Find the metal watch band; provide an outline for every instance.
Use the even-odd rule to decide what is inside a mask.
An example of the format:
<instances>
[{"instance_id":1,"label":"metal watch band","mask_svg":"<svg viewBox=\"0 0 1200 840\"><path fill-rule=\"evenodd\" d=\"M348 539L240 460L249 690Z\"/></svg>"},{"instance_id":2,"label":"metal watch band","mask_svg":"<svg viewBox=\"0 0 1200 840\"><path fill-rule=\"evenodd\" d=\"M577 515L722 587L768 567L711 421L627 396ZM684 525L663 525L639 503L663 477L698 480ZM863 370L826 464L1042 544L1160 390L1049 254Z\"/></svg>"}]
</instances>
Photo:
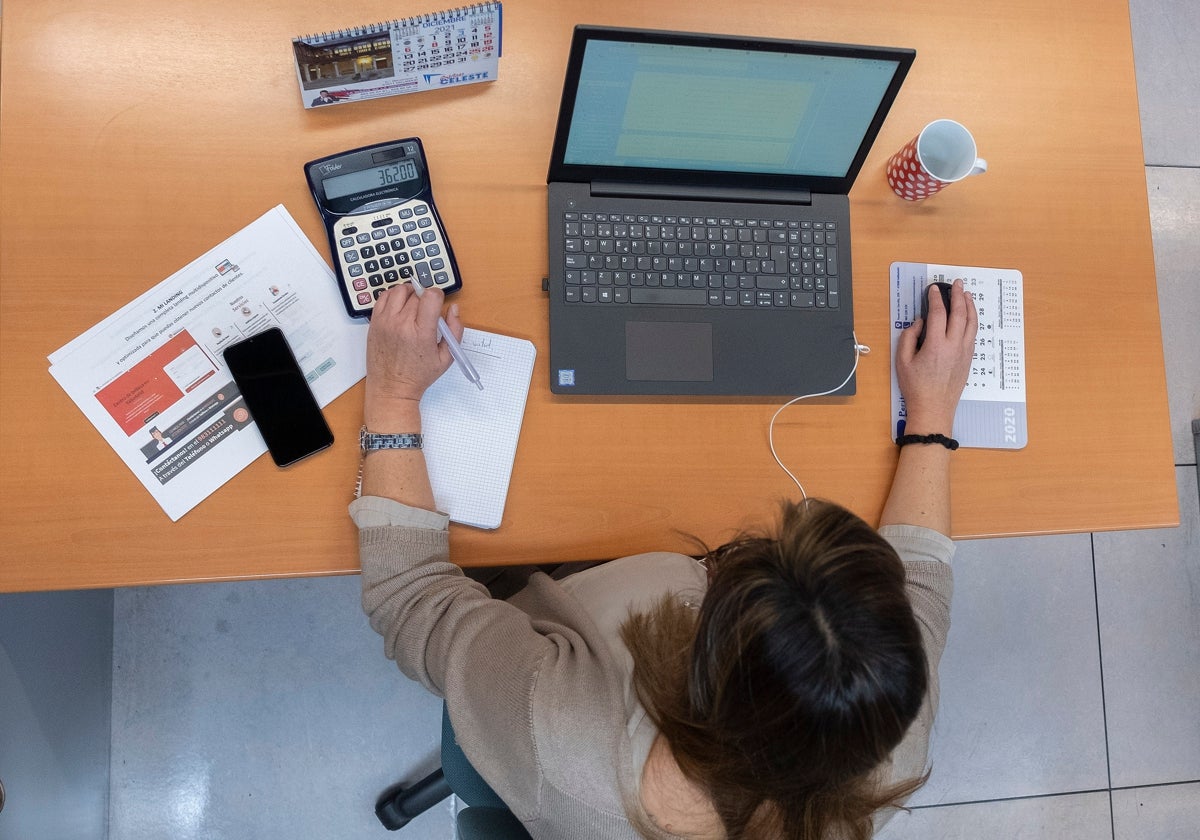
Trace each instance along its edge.
<instances>
[{"instance_id":1,"label":"metal watch band","mask_svg":"<svg viewBox=\"0 0 1200 840\"><path fill-rule=\"evenodd\" d=\"M360 448L364 454L371 451L390 449L422 449L423 442L422 435L418 433L381 434L369 432L364 424L360 430Z\"/></svg>"}]
</instances>

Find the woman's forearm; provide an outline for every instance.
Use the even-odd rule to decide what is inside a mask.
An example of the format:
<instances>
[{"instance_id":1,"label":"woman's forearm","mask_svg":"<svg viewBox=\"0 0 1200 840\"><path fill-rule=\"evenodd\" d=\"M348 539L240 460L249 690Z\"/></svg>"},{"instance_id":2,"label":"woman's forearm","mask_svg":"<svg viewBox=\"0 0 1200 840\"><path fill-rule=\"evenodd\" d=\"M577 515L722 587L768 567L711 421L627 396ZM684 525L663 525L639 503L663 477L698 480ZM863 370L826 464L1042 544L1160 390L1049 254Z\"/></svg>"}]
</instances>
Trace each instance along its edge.
<instances>
[{"instance_id":1,"label":"woman's forearm","mask_svg":"<svg viewBox=\"0 0 1200 840\"><path fill-rule=\"evenodd\" d=\"M448 367L452 360L448 349L438 342L438 325L443 297L440 291L432 289L419 298L405 285L387 290L378 298L368 334L364 421L368 431L378 434L421 433L420 401L425 391ZM372 451L366 454L362 468L361 494L390 498L412 507L434 510L436 505L429 479L423 452L418 449ZM460 337L463 329L456 307L452 305L446 319L455 337Z\"/></svg>"},{"instance_id":2,"label":"woman's forearm","mask_svg":"<svg viewBox=\"0 0 1200 840\"><path fill-rule=\"evenodd\" d=\"M955 279L948 309L932 284L925 292L931 301L926 324L919 320L901 334L895 353L896 373L909 415L904 430L906 434L950 436L957 407L968 378L979 320L973 299L963 290L962 281ZM950 462L952 451L939 443L910 443L901 448L891 489L881 516L880 525L905 524L924 526L949 536L951 527ZM919 352L916 346L917 335L927 327L926 339Z\"/></svg>"},{"instance_id":3,"label":"woman's forearm","mask_svg":"<svg viewBox=\"0 0 1200 840\"><path fill-rule=\"evenodd\" d=\"M407 505L434 511L436 507L423 452L419 449L375 450L364 455L361 494L390 498ZM373 400L369 393L364 410L364 423L370 432L392 434L421 432L421 420L418 402L407 400L385 402Z\"/></svg>"},{"instance_id":4,"label":"woman's forearm","mask_svg":"<svg viewBox=\"0 0 1200 840\"><path fill-rule=\"evenodd\" d=\"M905 524L923 526L949 536L951 523L950 480L950 459L953 453L943 446L935 444L911 444L901 449L891 488L881 516L880 525Z\"/></svg>"}]
</instances>

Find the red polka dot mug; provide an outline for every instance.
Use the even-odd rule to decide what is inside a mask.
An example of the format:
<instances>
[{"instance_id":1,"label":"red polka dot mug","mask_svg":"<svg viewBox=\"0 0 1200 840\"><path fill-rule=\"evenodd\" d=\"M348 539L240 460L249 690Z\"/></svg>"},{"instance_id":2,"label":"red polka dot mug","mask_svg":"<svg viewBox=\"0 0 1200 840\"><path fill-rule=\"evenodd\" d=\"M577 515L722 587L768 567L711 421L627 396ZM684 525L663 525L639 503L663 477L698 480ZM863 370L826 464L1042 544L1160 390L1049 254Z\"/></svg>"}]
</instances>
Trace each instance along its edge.
<instances>
[{"instance_id":1,"label":"red polka dot mug","mask_svg":"<svg viewBox=\"0 0 1200 840\"><path fill-rule=\"evenodd\" d=\"M890 158L887 165L888 182L894 192L903 199L913 201L925 199L951 184L973 175L981 174L987 170L987 161L977 157L976 143L970 132L960 123L947 119L939 119L930 123L914 138Z\"/></svg>"}]
</instances>

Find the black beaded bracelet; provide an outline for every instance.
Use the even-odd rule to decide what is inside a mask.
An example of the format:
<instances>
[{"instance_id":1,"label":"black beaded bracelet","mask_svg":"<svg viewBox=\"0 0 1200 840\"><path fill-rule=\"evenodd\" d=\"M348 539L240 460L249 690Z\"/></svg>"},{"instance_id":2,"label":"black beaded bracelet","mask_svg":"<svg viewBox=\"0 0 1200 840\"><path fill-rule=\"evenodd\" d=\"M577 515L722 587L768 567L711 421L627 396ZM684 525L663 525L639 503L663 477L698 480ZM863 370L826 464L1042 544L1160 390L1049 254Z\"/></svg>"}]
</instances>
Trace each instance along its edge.
<instances>
[{"instance_id":1,"label":"black beaded bracelet","mask_svg":"<svg viewBox=\"0 0 1200 840\"><path fill-rule=\"evenodd\" d=\"M941 434L920 435L910 434L898 437L896 443L898 447L902 447L908 444L916 443L925 444L940 444L952 451L958 449L959 445L958 441L954 439Z\"/></svg>"}]
</instances>

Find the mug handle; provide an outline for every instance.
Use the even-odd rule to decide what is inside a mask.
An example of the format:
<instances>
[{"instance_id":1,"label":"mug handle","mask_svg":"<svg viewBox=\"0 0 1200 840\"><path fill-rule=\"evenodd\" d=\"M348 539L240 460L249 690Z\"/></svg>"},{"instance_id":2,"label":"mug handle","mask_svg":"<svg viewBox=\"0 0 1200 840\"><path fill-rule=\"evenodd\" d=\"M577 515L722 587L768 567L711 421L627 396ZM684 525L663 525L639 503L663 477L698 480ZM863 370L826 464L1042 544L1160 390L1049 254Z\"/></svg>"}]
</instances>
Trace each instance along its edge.
<instances>
[{"instance_id":1,"label":"mug handle","mask_svg":"<svg viewBox=\"0 0 1200 840\"><path fill-rule=\"evenodd\" d=\"M972 169L968 174L968 176L981 174L987 171L988 165L986 160L981 158L977 158Z\"/></svg>"}]
</instances>

